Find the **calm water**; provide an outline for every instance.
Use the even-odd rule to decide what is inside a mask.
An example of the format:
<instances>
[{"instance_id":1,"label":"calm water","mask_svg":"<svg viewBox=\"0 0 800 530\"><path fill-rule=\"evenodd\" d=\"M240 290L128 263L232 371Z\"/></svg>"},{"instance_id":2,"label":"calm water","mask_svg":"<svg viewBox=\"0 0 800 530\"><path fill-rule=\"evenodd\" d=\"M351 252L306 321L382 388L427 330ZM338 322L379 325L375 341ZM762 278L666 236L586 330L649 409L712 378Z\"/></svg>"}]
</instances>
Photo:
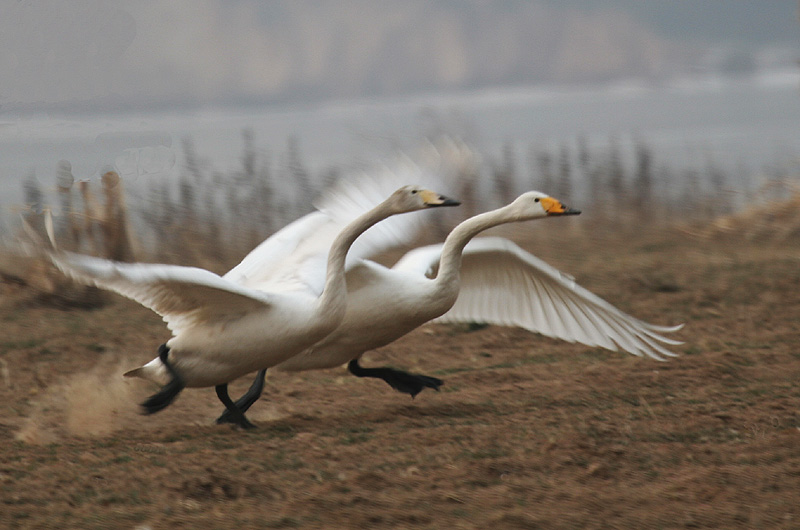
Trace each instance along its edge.
<instances>
[{"instance_id":1,"label":"calm water","mask_svg":"<svg viewBox=\"0 0 800 530\"><path fill-rule=\"evenodd\" d=\"M69 160L75 178L96 179L107 167L114 167L132 184L154 178L169 178L178 174L183 164L182 140L191 138L199 155L224 174L241 166L242 130L253 130L256 148L275 157L285 150L288 136L298 138L303 160L314 173L332 166L344 167L376 159L398 148L412 148L423 136L441 131L465 137L483 153L498 154L502 145L511 143L523 164L530 146L552 147L584 137L591 148L604 149L613 136L624 147L639 138L653 148L657 161L678 169L682 166L704 167L708 158L737 176L768 172L773 165L796 169L800 166L800 72L777 72L746 80L692 79L655 87L633 82L592 89L560 88L507 88L467 93L436 94L402 98L348 101L284 108L210 109L187 113L152 113L92 116L35 116L23 118L0 117L0 203L5 211L22 200L22 179L33 174L44 188L53 188L58 161Z\"/></svg>"}]
</instances>

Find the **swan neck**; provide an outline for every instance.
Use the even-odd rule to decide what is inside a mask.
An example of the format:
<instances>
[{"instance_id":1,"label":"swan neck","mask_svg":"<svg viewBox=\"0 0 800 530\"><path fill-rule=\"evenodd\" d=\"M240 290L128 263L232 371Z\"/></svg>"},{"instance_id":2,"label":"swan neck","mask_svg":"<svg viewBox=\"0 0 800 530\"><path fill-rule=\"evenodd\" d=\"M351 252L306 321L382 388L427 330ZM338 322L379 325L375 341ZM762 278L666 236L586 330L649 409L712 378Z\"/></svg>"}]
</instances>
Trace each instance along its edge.
<instances>
[{"instance_id":1,"label":"swan neck","mask_svg":"<svg viewBox=\"0 0 800 530\"><path fill-rule=\"evenodd\" d=\"M345 270L346 256L351 246L359 236L375 224L384 219L388 218L392 213L387 204L383 203L358 217L345 226L333 241L328 255L325 284L321 295L318 300L318 310L324 313L332 311L341 311L342 317L344 314L346 293Z\"/></svg>"},{"instance_id":2,"label":"swan neck","mask_svg":"<svg viewBox=\"0 0 800 530\"><path fill-rule=\"evenodd\" d=\"M458 281L463 251L465 247L476 235L485 230L513 220L509 207L505 206L501 208L474 216L462 222L453 229L444 242L441 255L439 271L436 278L436 283L443 287Z\"/></svg>"}]
</instances>

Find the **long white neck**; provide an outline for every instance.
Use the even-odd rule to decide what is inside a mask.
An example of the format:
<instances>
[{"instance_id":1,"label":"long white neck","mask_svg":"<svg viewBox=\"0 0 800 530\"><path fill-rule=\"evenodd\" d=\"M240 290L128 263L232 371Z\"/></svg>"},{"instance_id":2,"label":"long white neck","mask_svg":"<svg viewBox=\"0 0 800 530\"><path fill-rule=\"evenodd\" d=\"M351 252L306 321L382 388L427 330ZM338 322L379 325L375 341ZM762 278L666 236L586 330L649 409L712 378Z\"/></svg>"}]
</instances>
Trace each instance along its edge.
<instances>
[{"instance_id":1,"label":"long white neck","mask_svg":"<svg viewBox=\"0 0 800 530\"><path fill-rule=\"evenodd\" d=\"M338 317L340 313L343 319L346 303L345 261L347 253L354 242L361 234L380 221L389 217L394 213L388 205L384 202L367 212L361 215L344 227L334 240L330 249L327 262L326 279L322 293L317 302L317 310L331 318Z\"/></svg>"},{"instance_id":2,"label":"long white neck","mask_svg":"<svg viewBox=\"0 0 800 530\"><path fill-rule=\"evenodd\" d=\"M462 260L462 254L465 247L471 239L484 230L506 223L517 220L510 206L505 206L498 209L473 216L456 226L447 237L443 245L437 277L434 281L436 289L449 289L458 288L460 278L459 273Z\"/></svg>"}]
</instances>

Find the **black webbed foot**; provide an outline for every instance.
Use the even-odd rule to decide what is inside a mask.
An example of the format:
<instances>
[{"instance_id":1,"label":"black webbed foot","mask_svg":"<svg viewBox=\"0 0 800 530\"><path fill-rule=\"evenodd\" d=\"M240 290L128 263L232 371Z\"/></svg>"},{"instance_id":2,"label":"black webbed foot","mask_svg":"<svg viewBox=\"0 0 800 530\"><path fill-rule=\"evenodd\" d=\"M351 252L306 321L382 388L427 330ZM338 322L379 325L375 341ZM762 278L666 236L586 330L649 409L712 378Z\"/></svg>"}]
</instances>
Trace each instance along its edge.
<instances>
[{"instance_id":1,"label":"black webbed foot","mask_svg":"<svg viewBox=\"0 0 800 530\"><path fill-rule=\"evenodd\" d=\"M398 391L409 394L413 398L425 388L431 388L439 392L439 387L445 384L443 380L433 377L417 374L413 374L387 367L375 368L365 368L359 365L358 360L354 359L348 363L348 370L354 375L358 377L369 377L382 379L393 388Z\"/></svg>"},{"instance_id":2,"label":"black webbed foot","mask_svg":"<svg viewBox=\"0 0 800 530\"><path fill-rule=\"evenodd\" d=\"M166 368L171 377L170 381L165 385L156 393L151 396L141 404L144 414L152 414L162 410L171 404L180 392L185 388L185 384L181 378L168 361L169 348L163 343L159 348L159 358Z\"/></svg>"},{"instance_id":3,"label":"black webbed foot","mask_svg":"<svg viewBox=\"0 0 800 530\"><path fill-rule=\"evenodd\" d=\"M244 429L252 429L256 427L245 417L244 412L233 403L229 396L227 389L227 383L215 386L215 388L217 395L220 400L226 407L226 413L230 413L230 419L224 422L235 424ZM218 420L217 423L223 423Z\"/></svg>"},{"instance_id":4,"label":"black webbed foot","mask_svg":"<svg viewBox=\"0 0 800 530\"><path fill-rule=\"evenodd\" d=\"M251 386L245 394L233 404L236 409L241 412L242 416L259 398L263 391L266 373L266 369L259 371ZM236 414L226 405L226 409L216 420L216 424L231 423L239 424ZM224 392L227 396L227 387Z\"/></svg>"}]
</instances>

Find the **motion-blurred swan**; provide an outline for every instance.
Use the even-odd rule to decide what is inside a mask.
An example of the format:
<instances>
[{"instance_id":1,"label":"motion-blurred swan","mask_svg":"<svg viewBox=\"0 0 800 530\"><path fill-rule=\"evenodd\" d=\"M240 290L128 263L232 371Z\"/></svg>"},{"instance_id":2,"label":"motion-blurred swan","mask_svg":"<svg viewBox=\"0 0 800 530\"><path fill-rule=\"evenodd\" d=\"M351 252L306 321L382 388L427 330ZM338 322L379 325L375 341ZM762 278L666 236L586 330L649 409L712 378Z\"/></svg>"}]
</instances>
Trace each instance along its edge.
<instances>
[{"instance_id":1,"label":"motion-blurred swan","mask_svg":"<svg viewBox=\"0 0 800 530\"><path fill-rule=\"evenodd\" d=\"M426 387L437 389L443 381L432 377L412 374L389 368L362 368L358 362L363 353L390 343L426 322L436 319L441 322L481 322L518 327L568 341L662 359L675 355L660 344L681 344L659 334L677 331L683 326L667 327L651 325L626 314L575 283L573 279L503 238L471 239L482 231L501 224L580 212L566 208L558 201L538 192L527 192L505 207L475 216L461 223L449 235L444 243L411 250L390 269L364 259L346 271L348 306L344 320L335 331L308 349L276 366L276 370L295 371L329 368L346 364L355 376L381 378L394 388L414 396ZM264 374L260 373L249 392L236 403L245 411L257 398Z\"/></svg>"},{"instance_id":2,"label":"motion-blurred swan","mask_svg":"<svg viewBox=\"0 0 800 530\"><path fill-rule=\"evenodd\" d=\"M161 315L174 335L160 347L158 357L145 365L125 374L161 382L169 378L164 387L142 404L146 413L154 413L168 406L183 388L215 386L219 398L227 408L227 420L246 428L253 426L228 397L227 383L248 373L274 366L317 342L337 327L345 315L346 291L344 272L347 252L358 236L380 221L396 214L459 203L433 192L416 186L403 186L380 204L348 223L334 239L326 229L336 225L324 213L316 212L287 227L258 247L224 277L200 268L150 264L127 264L68 253L54 253L53 260L68 275L129 297ZM318 248L317 236L333 242L328 253L310 260L304 259L303 246ZM284 259L277 274L270 274L273 256L284 257L291 252L298 261ZM334 197L328 201L338 202L339 210L353 208L353 197Z\"/></svg>"}]
</instances>

